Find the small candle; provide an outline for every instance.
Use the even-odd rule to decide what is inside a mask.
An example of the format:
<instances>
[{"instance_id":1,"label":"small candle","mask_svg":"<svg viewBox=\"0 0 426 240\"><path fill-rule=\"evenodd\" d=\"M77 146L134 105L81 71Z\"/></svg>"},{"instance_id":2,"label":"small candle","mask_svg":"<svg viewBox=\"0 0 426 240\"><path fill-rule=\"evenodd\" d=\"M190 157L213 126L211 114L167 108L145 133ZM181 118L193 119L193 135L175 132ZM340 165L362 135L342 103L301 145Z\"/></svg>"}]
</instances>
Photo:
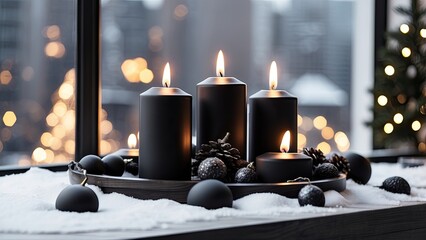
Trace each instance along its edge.
<instances>
[{"instance_id":1,"label":"small candle","mask_svg":"<svg viewBox=\"0 0 426 240\"><path fill-rule=\"evenodd\" d=\"M113 153L114 154L121 156L124 159L131 159L132 161L137 163L139 158L139 151L140 150L136 149L137 142L137 138L136 135L132 133L132 134L129 135L127 143L128 144L128 148L120 149Z\"/></svg>"},{"instance_id":2,"label":"small candle","mask_svg":"<svg viewBox=\"0 0 426 240\"><path fill-rule=\"evenodd\" d=\"M312 174L312 159L308 156L298 153L288 153L290 146L290 131L286 131L282 139L280 147L281 152L268 152L256 157L256 171L259 177L262 182L270 183L285 182L288 180L292 180L301 177L311 178Z\"/></svg>"},{"instance_id":3,"label":"small candle","mask_svg":"<svg viewBox=\"0 0 426 240\"><path fill-rule=\"evenodd\" d=\"M197 149L199 150L202 144L207 143L212 140L222 139L228 131L230 135L228 143L239 150L242 159L246 159L246 150L247 102L246 98L247 94L246 84L233 77L224 77L224 59L222 51L219 51L217 60L216 71L217 77L210 77L197 84L197 104L196 119Z\"/></svg>"},{"instance_id":4,"label":"small candle","mask_svg":"<svg viewBox=\"0 0 426 240\"><path fill-rule=\"evenodd\" d=\"M139 178L171 180L191 180L191 164L192 112L192 96L178 88L170 88L170 66L167 62L163 76L163 87L153 87L146 91L140 94L140 124L139 129L140 133L139 150Z\"/></svg>"},{"instance_id":5,"label":"small candle","mask_svg":"<svg viewBox=\"0 0 426 240\"><path fill-rule=\"evenodd\" d=\"M296 143L290 147L289 152L297 152L297 98L286 91L282 90L276 90L277 84L277 69L275 61L273 61L270 68L269 82L270 90L262 90L250 96L249 101L249 161L251 162L255 161L256 156L268 152L276 151L279 147L280 140L286 130L290 130L293 134L291 138L292 143ZM277 129L282 129L282 131L277 131Z\"/></svg>"}]
</instances>

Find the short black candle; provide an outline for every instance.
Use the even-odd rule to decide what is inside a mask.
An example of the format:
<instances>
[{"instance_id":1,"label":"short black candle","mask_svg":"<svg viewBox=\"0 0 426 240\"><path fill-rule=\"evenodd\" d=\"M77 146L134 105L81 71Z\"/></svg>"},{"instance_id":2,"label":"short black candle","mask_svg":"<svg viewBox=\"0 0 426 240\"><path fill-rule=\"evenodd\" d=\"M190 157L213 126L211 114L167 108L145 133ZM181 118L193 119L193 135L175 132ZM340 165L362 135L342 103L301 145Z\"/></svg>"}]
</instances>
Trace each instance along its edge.
<instances>
[{"instance_id":1,"label":"short black candle","mask_svg":"<svg viewBox=\"0 0 426 240\"><path fill-rule=\"evenodd\" d=\"M254 162L256 157L266 152L273 152L280 148L281 139L285 131L288 130L293 133L291 139L292 144L288 152L297 152L297 98L286 91L282 90L272 90L276 87L276 82L274 83L270 83L271 90L262 90L250 96L249 101L249 161Z\"/></svg>"},{"instance_id":2,"label":"short black candle","mask_svg":"<svg viewBox=\"0 0 426 240\"><path fill-rule=\"evenodd\" d=\"M192 96L178 88L160 87L154 87L140 94L140 119L139 166L139 178L171 180L191 180L191 169L192 107ZM164 85L168 86L169 82Z\"/></svg>"},{"instance_id":3,"label":"short black candle","mask_svg":"<svg viewBox=\"0 0 426 240\"><path fill-rule=\"evenodd\" d=\"M228 131L230 134L229 143L240 151L242 160L246 157L246 140L247 136L246 131L247 123L247 91L246 84L233 77L224 77L223 62L223 56L220 51L218 58L217 77L210 77L197 84L197 98L196 121L197 149L198 151L203 143L207 143L211 140L216 140L225 136ZM222 70L220 67L219 61L222 61Z\"/></svg>"}]
</instances>

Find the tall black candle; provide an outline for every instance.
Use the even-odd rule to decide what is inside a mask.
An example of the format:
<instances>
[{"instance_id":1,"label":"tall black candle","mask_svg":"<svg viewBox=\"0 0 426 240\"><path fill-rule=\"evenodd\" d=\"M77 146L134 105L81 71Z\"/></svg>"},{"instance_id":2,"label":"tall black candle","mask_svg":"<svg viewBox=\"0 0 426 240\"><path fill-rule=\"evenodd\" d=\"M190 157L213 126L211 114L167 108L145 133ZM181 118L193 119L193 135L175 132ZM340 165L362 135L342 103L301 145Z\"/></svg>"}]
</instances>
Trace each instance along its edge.
<instances>
[{"instance_id":1,"label":"tall black candle","mask_svg":"<svg viewBox=\"0 0 426 240\"><path fill-rule=\"evenodd\" d=\"M275 90L277 83L277 71L276 64L274 61L271 65L270 74L270 90L262 90L250 96L249 101L249 161L252 162L257 158L255 157L267 152L273 152L280 148L281 139L284 133L288 130L293 133L291 136L291 142L295 143L290 146L289 152L297 152L297 98L286 91L282 90Z\"/></svg>"},{"instance_id":2,"label":"tall black candle","mask_svg":"<svg viewBox=\"0 0 426 240\"><path fill-rule=\"evenodd\" d=\"M170 70L168 62L164 70L163 81L163 87L154 87L140 94L140 119L139 164L139 178L171 180L191 180L191 166L192 110L192 96L178 88L170 88Z\"/></svg>"},{"instance_id":3,"label":"tall black candle","mask_svg":"<svg viewBox=\"0 0 426 240\"><path fill-rule=\"evenodd\" d=\"M197 139L197 149L200 149L202 143L207 143L211 140L216 140L224 137L228 131L230 134L229 143L240 151L242 159L245 159L246 153L247 100L246 99L247 93L246 84L233 77L224 77L224 61L222 51L219 51L216 69L217 77L210 77L197 84L197 104L196 119L197 125L196 129Z\"/></svg>"}]
</instances>

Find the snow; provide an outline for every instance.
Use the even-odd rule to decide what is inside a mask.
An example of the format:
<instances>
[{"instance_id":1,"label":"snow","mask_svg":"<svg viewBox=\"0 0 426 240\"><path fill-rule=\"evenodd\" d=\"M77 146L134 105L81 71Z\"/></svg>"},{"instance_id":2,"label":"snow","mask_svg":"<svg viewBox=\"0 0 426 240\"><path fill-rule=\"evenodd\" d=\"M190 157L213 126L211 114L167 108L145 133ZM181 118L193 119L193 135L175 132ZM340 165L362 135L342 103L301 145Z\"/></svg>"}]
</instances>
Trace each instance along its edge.
<instances>
[{"instance_id":1,"label":"snow","mask_svg":"<svg viewBox=\"0 0 426 240\"><path fill-rule=\"evenodd\" d=\"M325 192L326 202L326 207L322 208L310 206L300 207L297 200L271 193L258 193L249 195L234 201L233 208L223 208L215 210L211 210L179 203L168 199L154 200L141 200L125 196L117 193L105 194L97 187L92 185L86 185L94 190L100 200L99 211L95 213L82 213L62 212L55 209L55 200L62 189L69 185L68 174L64 172L53 172L37 168L31 168L27 173L0 177L0 233L66 233L110 230L147 230L157 228L168 228L171 224L198 221L212 221L225 217L263 215L263 216L296 215L302 213L328 213L337 212L339 208L349 207L355 204L399 205L403 201L426 201L426 167L408 168L403 168L396 164L382 164L372 164L373 174L368 185L359 185L351 180L347 180L347 188L344 192L329 191ZM410 196L402 194L393 194L376 187L381 185L384 179L393 176L402 176L412 185L412 192Z\"/></svg>"}]
</instances>

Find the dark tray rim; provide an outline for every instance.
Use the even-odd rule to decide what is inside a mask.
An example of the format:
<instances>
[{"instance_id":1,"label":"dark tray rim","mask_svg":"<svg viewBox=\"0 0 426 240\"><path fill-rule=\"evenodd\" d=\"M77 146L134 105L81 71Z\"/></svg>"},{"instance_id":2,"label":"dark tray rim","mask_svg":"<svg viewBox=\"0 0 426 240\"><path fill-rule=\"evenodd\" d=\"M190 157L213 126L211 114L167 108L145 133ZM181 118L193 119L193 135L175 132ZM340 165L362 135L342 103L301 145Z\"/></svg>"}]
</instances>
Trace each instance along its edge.
<instances>
[{"instance_id":1,"label":"dark tray rim","mask_svg":"<svg viewBox=\"0 0 426 240\"><path fill-rule=\"evenodd\" d=\"M104 193L110 193L114 192L121 193L125 195L141 199L160 199L165 198L177 201L182 203L186 203L186 197L189 191L199 180L183 181L160 180L124 177L119 177L104 175L87 174L88 179L86 183L95 185L101 188ZM237 199L253 193L275 193L286 197L295 198L302 187L309 184L309 182L284 182L280 183L225 183L231 190L235 199ZM310 181L310 184L320 187L323 191L334 190L340 192L346 190L346 174L341 174L335 178ZM68 176L71 184L78 184L82 182L84 178L84 174L80 171L76 170L69 164Z\"/></svg>"}]
</instances>

